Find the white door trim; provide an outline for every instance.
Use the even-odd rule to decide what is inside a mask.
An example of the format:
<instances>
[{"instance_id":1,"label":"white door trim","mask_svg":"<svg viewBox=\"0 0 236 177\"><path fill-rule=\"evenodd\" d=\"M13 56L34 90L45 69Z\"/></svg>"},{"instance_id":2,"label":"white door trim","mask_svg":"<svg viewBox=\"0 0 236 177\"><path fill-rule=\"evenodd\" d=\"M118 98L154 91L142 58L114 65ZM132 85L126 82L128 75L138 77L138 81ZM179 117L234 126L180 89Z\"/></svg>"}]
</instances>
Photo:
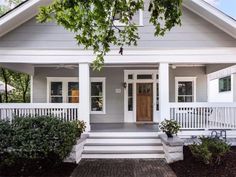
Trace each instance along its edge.
<instances>
[{"instance_id":1,"label":"white door trim","mask_svg":"<svg viewBox=\"0 0 236 177\"><path fill-rule=\"evenodd\" d=\"M136 84L139 83L152 83L153 85L153 122L157 122L158 118L158 115L159 111L156 111L156 99L157 95L156 90L156 83L158 83L159 82L156 76L159 72L157 68L156 70L124 70L124 81L126 84L126 88L124 88L124 122L136 122ZM133 109L132 111L128 111L128 84L129 84L132 83L133 85ZM152 79L137 79L137 75L139 75L140 74L148 74L152 75ZM133 79L128 79L128 75L129 75L131 74L133 75Z\"/></svg>"}]
</instances>

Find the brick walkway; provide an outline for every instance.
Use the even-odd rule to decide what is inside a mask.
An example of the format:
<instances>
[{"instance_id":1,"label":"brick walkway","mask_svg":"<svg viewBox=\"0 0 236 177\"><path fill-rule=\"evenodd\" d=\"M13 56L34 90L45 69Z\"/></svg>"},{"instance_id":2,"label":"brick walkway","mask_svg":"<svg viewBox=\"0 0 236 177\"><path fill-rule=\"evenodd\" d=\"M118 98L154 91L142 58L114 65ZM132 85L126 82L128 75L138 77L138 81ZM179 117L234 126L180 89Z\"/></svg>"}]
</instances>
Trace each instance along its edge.
<instances>
[{"instance_id":1,"label":"brick walkway","mask_svg":"<svg viewBox=\"0 0 236 177\"><path fill-rule=\"evenodd\" d=\"M79 164L78 166L73 173L71 177L176 177L176 175L165 161L166 160L158 159L82 159Z\"/></svg>"}]
</instances>

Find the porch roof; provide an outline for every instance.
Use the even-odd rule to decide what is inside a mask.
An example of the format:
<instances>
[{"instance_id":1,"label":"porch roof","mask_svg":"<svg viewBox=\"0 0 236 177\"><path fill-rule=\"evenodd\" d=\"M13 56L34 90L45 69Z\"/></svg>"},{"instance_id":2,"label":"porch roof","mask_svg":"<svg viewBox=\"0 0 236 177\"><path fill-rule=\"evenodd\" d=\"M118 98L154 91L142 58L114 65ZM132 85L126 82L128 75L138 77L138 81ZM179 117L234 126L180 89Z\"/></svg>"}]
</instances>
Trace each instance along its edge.
<instances>
[{"instance_id":1,"label":"porch roof","mask_svg":"<svg viewBox=\"0 0 236 177\"><path fill-rule=\"evenodd\" d=\"M123 55L120 55L117 50L113 50L108 53L105 57L105 64L149 64L158 63L189 64L200 64L231 63L235 63L236 53L236 48L234 47L230 48L220 47L218 48L207 48L185 49L168 49L156 50L152 49L144 50L126 50ZM33 49L29 50L23 49L10 49L0 48L0 53L1 63L15 63L38 64L64 64L68 63L71 64L86 63L90 63L94 60L95 56L91 50L84 50L56 49L52 50L38 49Z\"/></svg>"}]
</instances>

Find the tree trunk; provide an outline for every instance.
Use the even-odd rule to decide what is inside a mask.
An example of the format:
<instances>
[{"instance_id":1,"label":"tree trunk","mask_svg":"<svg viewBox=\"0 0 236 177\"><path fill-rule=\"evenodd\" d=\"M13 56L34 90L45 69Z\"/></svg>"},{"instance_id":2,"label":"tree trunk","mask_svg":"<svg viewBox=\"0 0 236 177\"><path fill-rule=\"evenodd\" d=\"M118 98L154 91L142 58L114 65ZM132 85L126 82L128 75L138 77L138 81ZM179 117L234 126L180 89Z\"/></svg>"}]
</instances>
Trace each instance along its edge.
<instances>
[{"instance_id":1,"label":"tree trunk","mask_svg":"<svg viewBox=\"0 0 236 177\"><path fill-rule=\"evenodd\" d=\"M26 78L24 84L25 82L25 87L23 87L23 96L22 94L23 98L23 102L26 103L27 102L27 98L26 97L29 85L30 80L30 76L28 75Z\"/></svg>"}]
</instances>

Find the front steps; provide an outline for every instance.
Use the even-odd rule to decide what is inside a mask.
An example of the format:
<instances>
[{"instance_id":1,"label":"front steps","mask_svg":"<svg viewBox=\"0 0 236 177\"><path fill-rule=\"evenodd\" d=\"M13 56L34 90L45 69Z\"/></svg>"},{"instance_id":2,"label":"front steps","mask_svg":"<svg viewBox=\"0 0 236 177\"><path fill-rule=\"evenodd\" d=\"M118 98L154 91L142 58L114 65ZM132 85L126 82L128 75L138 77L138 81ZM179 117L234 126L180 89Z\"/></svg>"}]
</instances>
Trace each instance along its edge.
<instances>
[{"instance_id":1,"label":"front steps","mask_svg":"<svg viewBox=\"0 0 236 177\"><path fill-rule=\"evenodd\" d=\"M164 158L164 152L161 140L156 132L89 132L89 136L86 140L82 154L82 158L94 158L98 159L107 158Z\"/></svg>"}]
</instances>

